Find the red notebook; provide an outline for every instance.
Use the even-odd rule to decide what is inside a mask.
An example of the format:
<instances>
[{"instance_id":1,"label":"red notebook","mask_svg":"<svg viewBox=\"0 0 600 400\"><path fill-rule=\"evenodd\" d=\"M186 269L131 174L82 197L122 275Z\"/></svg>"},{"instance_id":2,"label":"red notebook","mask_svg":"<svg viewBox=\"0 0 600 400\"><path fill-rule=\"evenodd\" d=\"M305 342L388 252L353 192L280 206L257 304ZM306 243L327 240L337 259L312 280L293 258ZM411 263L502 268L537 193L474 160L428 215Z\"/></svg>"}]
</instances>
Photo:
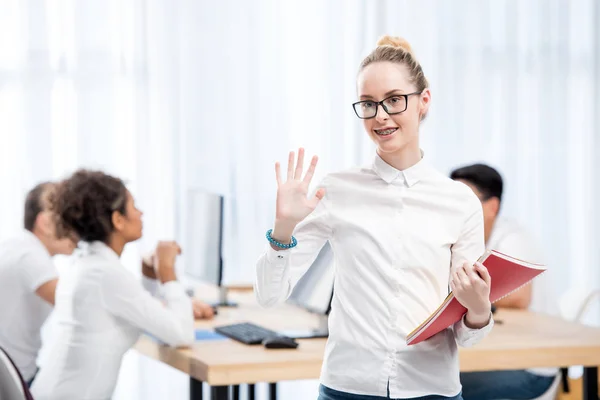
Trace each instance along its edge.
<instances>
[{"instance_id":1,"label":"red notebook","mask_svg":"<svg viewBox=\"0 0 600 400\"><path fill-rule=\"evenodd\" d=\"M493 250L488 250L479 260L488 270L491 277L490 302L494 303L527 283L546 270L544 265L531 263L517 259ZM406 341L408 345L418 344L459 321L467 311L458 301L451 292L437 310L407 336Z\"/></svg>"}]
</instances>

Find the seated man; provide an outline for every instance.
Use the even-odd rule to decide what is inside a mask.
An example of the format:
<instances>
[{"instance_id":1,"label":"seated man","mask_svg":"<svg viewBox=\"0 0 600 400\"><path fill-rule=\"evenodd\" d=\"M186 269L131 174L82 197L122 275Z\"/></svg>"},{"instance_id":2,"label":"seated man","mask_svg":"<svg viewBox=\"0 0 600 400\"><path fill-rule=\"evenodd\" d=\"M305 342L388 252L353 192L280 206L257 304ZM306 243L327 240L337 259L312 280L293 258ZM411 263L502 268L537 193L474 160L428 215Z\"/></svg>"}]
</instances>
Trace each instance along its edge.
<instances>
[{"instance_id":1,"label":"seated man","mask_svg":"<svg viewBox=\"0 0 600 400\"><path fill-rule=\"evenodd\" d=\"M532 262L540 262L540 256L531 238L523 228L513 221L499 215L503 189L503 179L495 169L483 164L475 164L454 170L451 174L451 178L464 183L471 188L481 201L484 215L484 228L486 248L495 250L517 258ZM541 369L461 373L461 380L464 400L495 400L502 399L521 400L534 399L547 391L553 382L558 372L556 368L552 369ZM532 291L541 289L533 282L495 303L497 308L529 309L532 298Z\"/></svg>"},{"instance_id":2,"label":"seated man","mask_svg":"<svg viewBox=\"0 0 600 400\"><path fill-rule=\"evenodd\" d=\"M50 313L55 302L55 290L58 280L58 275L51 257L57 254L72 254L76 244L70 239L56 239L54 219L48 209L48 197L54 187L54 183L41 183L31 190L26 197L24 215L24 231L0 243L0 305L0 346L10 355L26 381L30 384L37 370L36 361L41 344L40 328Z\"/></svg>"}]
</instances>

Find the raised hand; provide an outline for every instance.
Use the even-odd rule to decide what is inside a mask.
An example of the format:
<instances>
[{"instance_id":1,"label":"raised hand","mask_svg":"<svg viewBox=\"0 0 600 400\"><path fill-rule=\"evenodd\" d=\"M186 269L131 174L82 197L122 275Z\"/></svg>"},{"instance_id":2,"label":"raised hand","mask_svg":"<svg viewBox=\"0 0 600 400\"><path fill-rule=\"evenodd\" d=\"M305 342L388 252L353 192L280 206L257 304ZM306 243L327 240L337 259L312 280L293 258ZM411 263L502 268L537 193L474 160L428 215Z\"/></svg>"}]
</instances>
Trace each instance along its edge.
<instances>
[{"instance_id":1,"label":"raised hand","mask_svg":"<svg viewBox=\"0 0 600 400\"><path fill-rule=\"evenodd\" d=\"M174 267L175 261L177 255L181 254L181 249L179 245L174 241L160 241L157 245L154 255L155 261L155 265L159 268L163 265L165 266Z\"/></svg>"},{"instance_id":2,"label":"raised hand","mask_svg":"<svg viewBox=\"0 0 600 400\"><path fill-rule=\"evenodd\" d=\"M174 241L160 241L157 246L154 255L154 265L157 271L158 278L164 283L169 281L176 280L175 269L175 260L177 255L181 254L181 247Z\"/></svg>"},{"instance_id":3,"label":"raised hand","mask_svg":"<svg viewBox=\"0 0 600 400\"><path fill-rule=\"evenodd\" d=\"M284 182L281 178L279 161L275 165L277 185L278 185L276 207L276 220L283 221L291 225L295 225L308 216L316 207L318 203L323 197L325 193L325 189L319 189L312 198L308 198L308 190L318 161L318 157L314 156L304 177L302 177L304 165L304 149L300 148L298 152L297 164L294 160L295 156L294 152L290 152L288 162L287 173L287 177Z\"/></svg>"}]
</instances>

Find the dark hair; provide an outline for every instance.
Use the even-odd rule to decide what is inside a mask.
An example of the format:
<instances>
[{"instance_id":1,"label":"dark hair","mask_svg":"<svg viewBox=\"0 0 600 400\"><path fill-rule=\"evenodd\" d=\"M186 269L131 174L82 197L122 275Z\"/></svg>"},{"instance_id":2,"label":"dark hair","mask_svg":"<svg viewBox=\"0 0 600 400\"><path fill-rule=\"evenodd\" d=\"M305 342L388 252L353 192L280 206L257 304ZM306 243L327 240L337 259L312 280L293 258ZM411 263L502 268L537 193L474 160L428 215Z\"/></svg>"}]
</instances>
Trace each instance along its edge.
<instances>
[{"instance_id":1,"label":"dark hair","mask_svg":"<svg viewBox=\"0 0 600 400\"><path fill-rule=\"evenodd\" d=\"M450 177L454 180L464 180L475 186L484 197L482 200L486 200L493 197L497 197L501 202L503 191L503 181L501 175L493 168L484 164L472 164L474 165L465 166L452 171Z\"/></svg>"},{"instance_id":2,"label":"dark hair","mask_svg":"<svg viewBox=\"0 0 600 400\"><path fill-rule=\"evenodd\" d=\"M50 182L42 182L29 191L26 197L24 208L24 228L29 231L33 232L36 220L38 215L47 208L46 199L48 193L54 186L54 184Z\"/></svg>"},{"instance_id":3,"label":"dark hair","mask_svg":"<svg viewBox=\"0 0 600 400\"><path fill-rule=\"evenodd\" d=\"M75 235L79 239L87 242L96 241L107 242L114 228L112 221L112 215L114 211L118 211L124 215L126 214L127 190L122 180L99 171L81 169L77 171L70 177L58 184L56 190L51 199L51 207L57 218L57 233L59 237L63 237Z\"/></svg>"}]
</instances>

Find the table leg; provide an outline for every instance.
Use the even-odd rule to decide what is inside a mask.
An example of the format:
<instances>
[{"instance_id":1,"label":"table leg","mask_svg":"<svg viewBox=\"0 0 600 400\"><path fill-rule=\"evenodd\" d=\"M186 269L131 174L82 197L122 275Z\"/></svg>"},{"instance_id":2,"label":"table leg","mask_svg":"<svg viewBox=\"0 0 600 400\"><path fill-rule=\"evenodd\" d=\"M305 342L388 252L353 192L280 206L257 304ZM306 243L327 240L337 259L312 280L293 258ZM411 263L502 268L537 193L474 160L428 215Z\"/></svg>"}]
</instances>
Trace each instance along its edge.
<instances>
[{"instance_id":1,"label":"table leg","mask_svg":"<svg viewBox=\"0 0 600 400\"><path fill-rule=\"evenodd\" d=\"M564 393L569 393L570 391L568 377L568 370L570 370L566 367L564 367L560 369L561 379L562 388Z\"/></svg>"},{"instance_id":2,"label":"table leg","mask_svg":"<svg viewBox=\"0 0 600 400\"><path fill-rule=\"evenodd\" d=\"M269 399L272 400L277 400L277 383L270 383L269 386Z\"/></svg>"},{"instance_id":3,"label":"table leg","mask_svg":"<svg viewBox=\"0 0 600 400\"><path fill-rule=\"evenodd\" d=\"M229 386L212 386L211 389L211 400L229 400Z\"/></svg>"},{"instance_id":4,"label":"table leg","mask_svg":"<svg viewBox=\"0 0 600 400\"><path fill-rule=\"evenodd\" d=\"M583 400L598 400L598 367L584 367L583 384Z\"/></svg>"},{"instance_id":5,"label":"table leg","mask_svg":"<svg viewBox=\"0 0 600 400\"><path fill-rule=\"evenodd\" d=\"M203 383L200 381L192 377L190 377L190 400L202 400L203 398Z\"/></svg>"},{"instance_id":6,"label":"table leg","mask_svg":"<svg viewBox=\"0 0 600 400\"><path fill-rule=\"evenodd\" d=\"M238 385L233 385L232 388L232 400L240 400L240 386Z\"/></svg>"}]
</instances>

